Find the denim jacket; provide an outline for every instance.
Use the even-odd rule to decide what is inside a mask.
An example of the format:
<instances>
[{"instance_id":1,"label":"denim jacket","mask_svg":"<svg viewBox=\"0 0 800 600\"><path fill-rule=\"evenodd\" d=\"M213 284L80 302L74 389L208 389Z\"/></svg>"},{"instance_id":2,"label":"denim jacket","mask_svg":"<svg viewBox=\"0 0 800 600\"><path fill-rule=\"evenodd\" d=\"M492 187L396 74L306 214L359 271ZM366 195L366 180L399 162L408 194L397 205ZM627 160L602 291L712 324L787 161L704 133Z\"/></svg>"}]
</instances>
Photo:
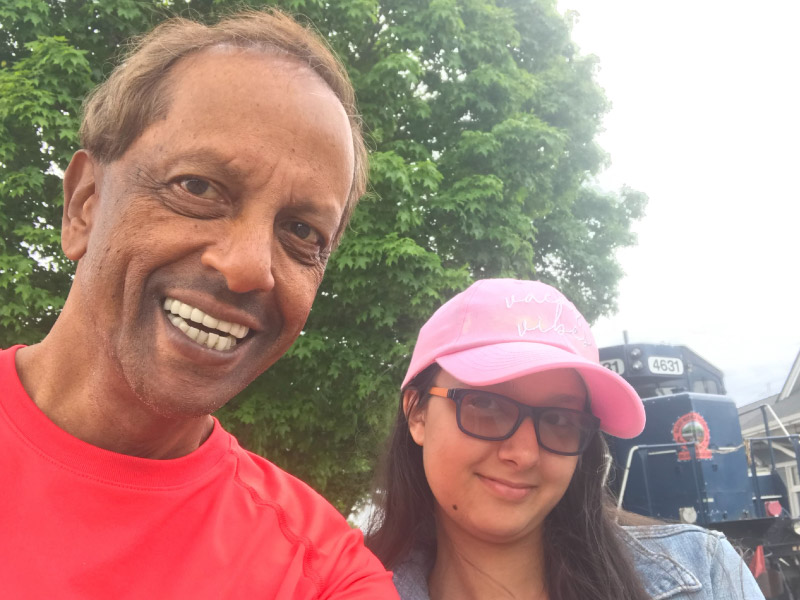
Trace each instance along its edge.
<instances>
[{"instance_id":1,"label":"denim jacket","mask_svg":"<svg viewBox=\"0 0 800 600\"><path fill-rule=\"evenodd\" d=\"M632 560L647 593L655 600L763 600L763 595L749 570L731 545L721 533L694 526L665 524L652 526L623 527L622 539L631 551ZM402 600L429 600L427 577L433 565L433 557L428 553L416 551L394 572L394 581Z\"/></svg>"}]
</instances>

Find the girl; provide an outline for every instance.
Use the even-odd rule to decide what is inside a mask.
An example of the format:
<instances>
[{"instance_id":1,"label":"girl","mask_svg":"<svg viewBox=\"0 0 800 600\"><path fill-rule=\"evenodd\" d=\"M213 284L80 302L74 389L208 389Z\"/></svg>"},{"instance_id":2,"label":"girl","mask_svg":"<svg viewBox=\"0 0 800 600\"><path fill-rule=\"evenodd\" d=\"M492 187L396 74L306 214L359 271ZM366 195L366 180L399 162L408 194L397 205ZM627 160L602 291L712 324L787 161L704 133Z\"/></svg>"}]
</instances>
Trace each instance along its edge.
<instances>
[{"instance_id":1,"label":"girl","mask_svg":"<svg viewBox=\"0 0 800 600\"><path fill-rule=\"evenodd\" d=\"M376 496L379 509L367 543L394 575L402 600L514 598L557 600L600 598L611 600L745 598L763 598L751 574L722 534L687 525L621 526L605 486L607 446L599 430L618 437L635 437L644 427L644 409L634 390L619 376L600 366L592 332L576 308L558 290L539 282L499 279L479 281L441 307L422 328L402 388L402 400L386 457L384 479Z\"/></svg>"}]
</instances>

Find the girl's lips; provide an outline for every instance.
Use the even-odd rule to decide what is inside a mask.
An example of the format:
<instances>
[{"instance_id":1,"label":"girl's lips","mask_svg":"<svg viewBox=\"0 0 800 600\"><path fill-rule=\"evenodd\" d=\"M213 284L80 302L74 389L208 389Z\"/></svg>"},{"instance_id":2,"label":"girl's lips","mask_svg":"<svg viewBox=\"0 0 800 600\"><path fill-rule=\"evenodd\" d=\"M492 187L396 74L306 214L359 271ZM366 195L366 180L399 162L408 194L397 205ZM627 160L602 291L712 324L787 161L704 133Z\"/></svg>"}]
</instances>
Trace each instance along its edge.
<instances>
[{"instance_id":1,"label":"girl's lips","mask_svg":"<svg viewBox=\"0 0 800 600\"><path fill-rule=\"evenodd\" d=\"M494 494L504 499L516 501L526 498L536 488L532 484L512 482L488 477L479 474L478 477L483 484Z\"/></svg>"}]
</instances>

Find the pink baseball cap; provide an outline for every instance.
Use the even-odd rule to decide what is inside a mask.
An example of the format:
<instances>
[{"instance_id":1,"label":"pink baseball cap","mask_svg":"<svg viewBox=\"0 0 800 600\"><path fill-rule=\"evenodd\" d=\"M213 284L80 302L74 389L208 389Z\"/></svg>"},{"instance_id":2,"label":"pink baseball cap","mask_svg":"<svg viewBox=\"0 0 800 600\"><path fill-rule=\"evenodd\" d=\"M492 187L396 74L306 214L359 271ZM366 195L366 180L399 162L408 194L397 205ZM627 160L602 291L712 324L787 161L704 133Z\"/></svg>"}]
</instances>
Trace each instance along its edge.
<instances>
[{"instance_id":1,"label":"pink baseball cap","mask_svg":"<svg viewBox=\"0 0 800 600\"><path fill-rule=\"evenodd\" d=\"M615 437L632 438L642 432L645 422L643 403L635 391L623 378L600 365L598 350L589 326L573 304L555 288L540 282L509 279L486 279L478 281L440 307L420 330L409 368L403 383L403 389L419 373L434 363L467 385L484 386L499 383L537 372L561 368L574 368L582 377L589 392L592 413L601 420L601 429Z\"/></svg>"}]
</instances>

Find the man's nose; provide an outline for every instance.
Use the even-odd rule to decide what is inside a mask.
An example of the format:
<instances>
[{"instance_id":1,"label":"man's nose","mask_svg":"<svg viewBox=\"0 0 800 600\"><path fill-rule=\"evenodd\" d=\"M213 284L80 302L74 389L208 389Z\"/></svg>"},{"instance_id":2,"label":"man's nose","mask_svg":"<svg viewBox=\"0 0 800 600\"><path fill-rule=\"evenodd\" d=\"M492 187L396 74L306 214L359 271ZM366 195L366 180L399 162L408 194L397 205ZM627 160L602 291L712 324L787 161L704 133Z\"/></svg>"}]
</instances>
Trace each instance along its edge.
<instances>
[{"instance_id":1,"label":"man's nose","mask_svg":"<svg viewBox=\"0 0 800 600\"><path fill-rule=\"evenodd\" d=\"M251 223L242 223L237 225L232 224L224 239L219 240L205 249L201 258L201 263L216 270L223 275L230 290L239 293L255 291L270 291L275 285L272 269L272 245L274 238L273 232L264 227L255 226Z\"/></svg>"},{"instance_id":2,"label":"man's nose","mask_svg":"<svg viewBox=\"0 0 800 600\"><path fill-rule=\"evenodd\" d=\"M532 416L526 416L520 426L509 439L499 442L500 446L498 454L502 460L509 461L520 467L525 468L533 466L538 463L540 454L540 448L536 434Z\"/></svg>"}]
</instances>

